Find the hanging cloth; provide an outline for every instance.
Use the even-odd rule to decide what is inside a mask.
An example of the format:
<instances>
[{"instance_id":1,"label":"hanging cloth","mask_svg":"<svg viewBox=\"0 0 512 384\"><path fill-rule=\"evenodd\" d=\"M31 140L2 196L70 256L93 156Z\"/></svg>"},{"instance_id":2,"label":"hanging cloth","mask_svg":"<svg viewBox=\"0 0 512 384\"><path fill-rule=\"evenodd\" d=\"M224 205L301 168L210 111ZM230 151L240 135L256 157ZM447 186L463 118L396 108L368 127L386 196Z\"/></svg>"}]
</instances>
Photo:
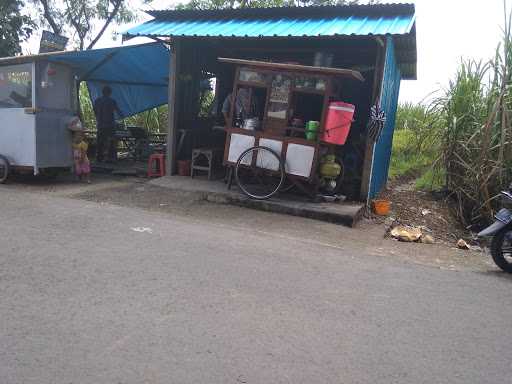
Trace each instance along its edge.
<instances>
[{"instance_id":1,"label":"hanging cloth","mask_svg":"<svg viewBox=\"0 0 512 384\"><path fill-rule=\"evenodd\" d=\"M386 121L386 115L383 109L381 109L377 104L371 107L370 113L370 117L368 125L368 135L370 139L374 142L378 141L380 137Z\"/></svg>"}]
</instances>

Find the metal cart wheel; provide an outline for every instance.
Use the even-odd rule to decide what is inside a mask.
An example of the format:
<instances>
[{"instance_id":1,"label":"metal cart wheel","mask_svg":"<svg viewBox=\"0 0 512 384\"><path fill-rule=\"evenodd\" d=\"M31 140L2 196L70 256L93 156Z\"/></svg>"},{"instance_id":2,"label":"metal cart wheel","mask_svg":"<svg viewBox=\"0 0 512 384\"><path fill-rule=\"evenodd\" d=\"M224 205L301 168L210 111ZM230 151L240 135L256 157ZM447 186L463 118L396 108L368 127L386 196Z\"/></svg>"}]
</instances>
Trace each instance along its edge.
<instances>
[{"instance_id":1,"label":"metal cart wheel","mask_svg":"<svg viewBox=\"0 0 512 384\"><path fill-rule=\"evenodd\" d=\"M6 181L10 171L10 166L9 162L5 156L0 155L0 183L5 183L5 181Z\"/></svg>"},{"instance_id":2,"label":"metal cart wheel","mask_svg":"<svg viewBox=\"0 0 512 384\"><path fill-rule=\"evenodd\" d=\"M235 167L235 179L237 184L244 194L254 199L262 200L270 198L277 193L283 184L285 179L285 172L284 163L279 155L270 148L262 146L255 146L244 151L239 157Z\"/></svg>"}]
</instances>

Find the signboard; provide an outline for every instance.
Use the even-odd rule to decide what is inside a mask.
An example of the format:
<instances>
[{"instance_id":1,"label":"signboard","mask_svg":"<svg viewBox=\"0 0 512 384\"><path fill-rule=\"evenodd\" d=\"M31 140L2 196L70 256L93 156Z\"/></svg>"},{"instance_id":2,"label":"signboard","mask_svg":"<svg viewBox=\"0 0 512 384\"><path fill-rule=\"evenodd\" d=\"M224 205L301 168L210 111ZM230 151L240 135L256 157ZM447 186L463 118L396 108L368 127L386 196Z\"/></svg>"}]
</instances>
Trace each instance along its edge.
<instances>
[{"instance_id":1,"label":"signboard","mask_svg":"<svg viewBox=\"0 0 512 384\"><path fill-rule=\"evenodd\" d=\"M60 51L64 51L68 41L68 37L61 36L48 31L43 31L41 38L40 45L39 53L44 53Z\"/></svg>"},{"instance_id":2,"label":"signboard","mask_svg":"<svg viewBox=\"0 0 512 384\"><path fill-rule=\"evenodd\" d=\"M270 102L273 103L281 103L288 104L289 100L289 93L291 85L291 79L285 76L281 75L276 75L273 80L271 89Z\"/></svg>"}]
</instances>

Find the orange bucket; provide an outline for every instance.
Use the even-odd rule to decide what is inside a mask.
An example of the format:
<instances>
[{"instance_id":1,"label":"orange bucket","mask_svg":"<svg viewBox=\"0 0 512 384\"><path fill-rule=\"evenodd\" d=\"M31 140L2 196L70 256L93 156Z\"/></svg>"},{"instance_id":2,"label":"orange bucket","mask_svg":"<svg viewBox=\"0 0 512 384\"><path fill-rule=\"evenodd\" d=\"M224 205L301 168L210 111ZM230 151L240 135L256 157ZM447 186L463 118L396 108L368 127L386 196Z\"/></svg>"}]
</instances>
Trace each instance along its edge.
<instances>
[{"instance_id":1,"label":"orange bucket","mask_svg":"<svg viewBox=\"0 0 512 384\"><path fill-rule=\"evenodd\" d=\"M390 210L391 202L387 200L379 199L375 199L377 200L373 200L373 206L374 212L378 215L384 216L389 214Z\"/></svg>"}]
</instances>

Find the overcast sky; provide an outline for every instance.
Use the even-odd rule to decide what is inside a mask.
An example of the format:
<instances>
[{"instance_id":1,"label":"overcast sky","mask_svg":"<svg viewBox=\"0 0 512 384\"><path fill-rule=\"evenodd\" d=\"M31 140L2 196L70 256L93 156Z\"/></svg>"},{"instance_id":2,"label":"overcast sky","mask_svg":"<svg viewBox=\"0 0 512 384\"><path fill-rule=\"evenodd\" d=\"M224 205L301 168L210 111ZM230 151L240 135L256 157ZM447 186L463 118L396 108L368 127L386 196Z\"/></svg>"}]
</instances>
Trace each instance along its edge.
<instances>
[{"instance_id":1,"label":"overcast sky","mask_svg":"<svg viewBox=\"0 0 512 384\"><path fill-rule=\"evenodd\" d=\"M415 0L417 19L418 77L417 81L403 81L401 85L400 100L417 102L430 92L446 85L455 72L460 61L461 57L488 60L493 57L498 43L502 37L502 29L504 24L503 5L503 0ZM511 0L507 2L512 4Z\"/></svg>"},{"instance_id":2,"label":"overcast sky","mask_svg":"<svg viewBox=\"0 0 512 384\"><path fill-rule=\"evenodd\" d=\"M418 81L403 81L400 94L400 101L419 102L428 94L446 85L453 76L462 57L488 61L494 54L496 47L502 36L503 18L503 0L416 0L417 30L418 64ZM112 36L114 30L110 29L95 47L107 47L121 44L121 40L113 41ZM150 7L154 9L166 9L177 2L174 0L155 0ZM33 52L38 50L39 34L24 48ZM137 9L141 8L142 0L131 0L132 6ZM135 25L150 18L141 13L139 20ZM122 32L130 26L125 26L114 28ZM396 2L412 2L410 1L392 1ZM509 8L512 0L508 0Z\"/></svg>"}]
</instances>

